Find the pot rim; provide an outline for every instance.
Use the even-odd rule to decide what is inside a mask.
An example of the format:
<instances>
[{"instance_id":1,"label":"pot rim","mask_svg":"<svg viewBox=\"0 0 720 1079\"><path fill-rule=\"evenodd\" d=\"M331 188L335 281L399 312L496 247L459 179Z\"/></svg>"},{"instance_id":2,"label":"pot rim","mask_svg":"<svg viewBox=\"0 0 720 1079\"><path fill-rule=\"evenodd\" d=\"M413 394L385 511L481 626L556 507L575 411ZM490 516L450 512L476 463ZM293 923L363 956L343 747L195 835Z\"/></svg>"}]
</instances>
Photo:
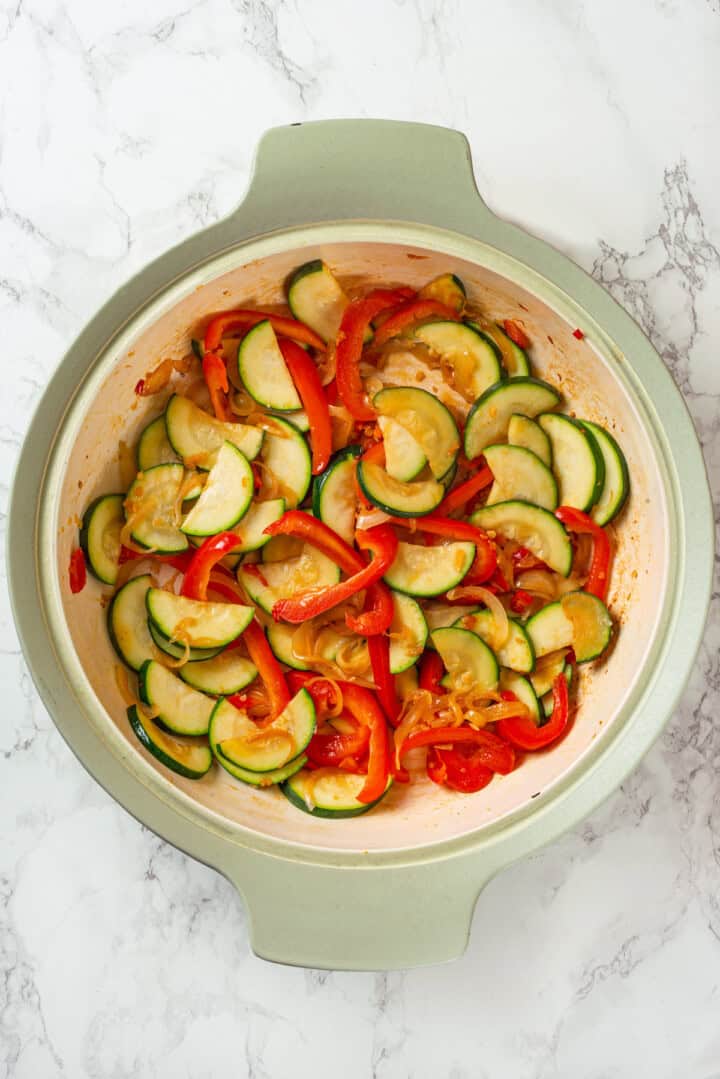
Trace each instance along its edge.
<instances>
[{"instance_id":1,"label":"pot rim","mask_svg":"<svg viewBox=\"0 0 720 1079\"><path fill-rule=\"evenodd\" d=\"M431 861L507 845L507 861L555 837L587 814L622 781L661 731L688 677L703 630L710 593L713 547L707 528L712 518L702 458L687 410L657 354L626 313L595 284L592 288L614 307L615 317L600 322L586 300L584 307L569 294L572 283L553 281L535 266L482 240L435 226L390 221L345 220L279 230L244 241L209 256L156 291L109 338L88 366L80 338L51 380L20 456L13 491L8 562L13 606L29 667L57 726L88 770L132 813L138 804L136 783L185 822L226 841L281 858L332 865L397 865ZM197 287L252 260L310 245L381 242L446 252L488 268L534 293L571 325L580 325L632 399L659 467L668 507L669 549L678 555L674 573L667 578L663 602L643 668L618 714L588 752L536 798L497 821L452 839L367 853L276 839L229 820L181 791L143 759L112 724L90 686L71 643L62 606L54 556L58 505L64 463L83 417L110 369L143 329ZM18 535L23 513L17 506L32 456L36 470L38 455L46 462L38 503L36 542L30 545ZM44 641L30 624L24 582L32 578L44 626ZM146 798L138 817L161 834L166 834ZM77 358L85 374L76 385L68 360ZM69 719L78 705L88 734ZM158 260L169 265L182 247ZM102 740L93 724L104 716ZM140 284L148 271L142 271L132 284ZM105 308L90 326L108 316ZM114 762L103 759L109 749ZM665 430L673 430L672 445Z\"/></svg>"}]
</instances>

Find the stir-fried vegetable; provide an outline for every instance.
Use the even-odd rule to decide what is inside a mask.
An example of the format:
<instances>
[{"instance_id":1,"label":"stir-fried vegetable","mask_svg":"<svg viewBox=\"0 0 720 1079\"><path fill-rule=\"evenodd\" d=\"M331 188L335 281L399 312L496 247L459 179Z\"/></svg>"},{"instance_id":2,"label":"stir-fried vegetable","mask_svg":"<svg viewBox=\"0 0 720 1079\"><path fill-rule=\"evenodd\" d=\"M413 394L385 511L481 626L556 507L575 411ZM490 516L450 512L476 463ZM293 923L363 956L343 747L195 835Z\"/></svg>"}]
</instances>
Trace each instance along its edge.
<instances>
[{"instance_id":1,"label":"stir-fried vegetable","mask_svg":"<svg viewBox=\"0 0 720 1079\"><path fill-rule=\"evenodd\" d=\"M97 588L113 588L108 622L112 645L139 685L119 679L132 730L155 759L184 777L200 780L217 761L228 781L280 788L293 805L316 816L344 818L373 809L392 786L426 774L431 783L462 794L477 792L564 736L576 711L569 692L575 665L598 660L611 640L614 624L605 603L610 589L611 543L606 526L622 509L628 494L627 467L617 442L601 425L563 414L559 389L530 375L536 357L524 322L479 310L455 274L445 273L418 289L401 285L354 292L337 280L328 264L315 259L288 279L289 313L239 308L213 314L182 359L163 358L141 381L140 396L167 394L165 409L144 431L121 493L102 494L86 507L78 548L71 553L67 580L71 594L86 588L86 563ZM199 391L182 392L187 377Z\"/></svg>"}]
</instances>

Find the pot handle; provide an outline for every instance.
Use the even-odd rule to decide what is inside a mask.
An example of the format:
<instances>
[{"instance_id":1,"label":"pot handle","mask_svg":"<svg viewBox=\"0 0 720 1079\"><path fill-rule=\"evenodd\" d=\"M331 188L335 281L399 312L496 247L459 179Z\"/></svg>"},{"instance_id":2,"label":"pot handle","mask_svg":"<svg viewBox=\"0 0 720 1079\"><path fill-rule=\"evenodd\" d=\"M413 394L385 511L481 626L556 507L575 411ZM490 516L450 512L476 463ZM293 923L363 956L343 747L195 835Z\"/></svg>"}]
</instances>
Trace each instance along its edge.
<instances>
[{"instance_id":1,"label":"pot handle","mask_svg":"<svg viewBox=\"0 0 720 1079\"><path fill-rule=\"evenodd\" d=\"M400 121L355 119L318 121L273 128L264 134L257 148L253 172L246 198L224 225L234 241L291 226L341 219L386 219L416 222L478 234L483 223L494 218L479 196L474 180L469 143L463 133L443 127Z\"/></svg>"},{"instance_id":2,"label":"pot handle","mask_svg":"<svg viewBox=\"0 0 720 1079\"><path fill-rule=\"evenodd\" d=\"M390 970L449 961L462 955L467 945L476 897L496 871L478 866L478 859L458 858L408 865L380 867L362 863L352 866L310 864L271 857L247 850L237 850L231 865L221 869L242 895L249 915L251 947L257 956L271 961L314 968L353 970Z\"/></svg>"}]
</instances>

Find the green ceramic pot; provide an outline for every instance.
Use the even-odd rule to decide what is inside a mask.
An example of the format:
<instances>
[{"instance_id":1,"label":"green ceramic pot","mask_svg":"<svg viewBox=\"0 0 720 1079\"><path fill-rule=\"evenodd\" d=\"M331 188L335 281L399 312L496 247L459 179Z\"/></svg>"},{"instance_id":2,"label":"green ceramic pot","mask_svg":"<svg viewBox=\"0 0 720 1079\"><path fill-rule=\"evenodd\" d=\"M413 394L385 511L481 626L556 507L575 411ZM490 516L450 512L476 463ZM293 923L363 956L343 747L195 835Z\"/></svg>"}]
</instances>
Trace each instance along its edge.
<instances>
[{"instance_id":1,"label":"green ceramic pot","mask_svg":"<svg viewBox=\"0 0 720 1079\"><path fill-rule=\"evenodd\" d=\"M248 906L253 947L259 955L282 962L332 968L395 968L450 959L464 951L476 896L496 871L569 829L621 783L663 727L684 685L703 631L713 560L713 519L701 452L685 406L657 353L634 323L600 287L558 252L492 215L476 193L466 139L457 132L423 125L361 120L323 122L272 130L261 141L249 192L234 214L158 259L119 291L80 335L46 389L21 452L11 503L9 557L12 599L23 648L40 694L64 737L97 781L147 827L232 879ZM115 658L103 629L102 588L92 582L78 597L69 593L66 565L77 536L76 520L95 493L119 488L117 440L131 440L163 403L133 395L134 382L161 357L186 354L190 336L210 310L280 300L282 281L297 264L322 255L342 277L418 284L447 269L458 273L493 317L516 316L521 304L537 371L562 384L577 413L611 426L626 450L633 479L632 496L618 528L612 603L622 627L608 663L583 677L581 714L568 737L552 752L532 756L515 772L470 798L419 783L393 790L378 810L350 821L316 820L297 811L279 793L257 791L216 772L196 784L170 775L144 754L129 730L114 674Z\"/></svg>"}]
</instances>

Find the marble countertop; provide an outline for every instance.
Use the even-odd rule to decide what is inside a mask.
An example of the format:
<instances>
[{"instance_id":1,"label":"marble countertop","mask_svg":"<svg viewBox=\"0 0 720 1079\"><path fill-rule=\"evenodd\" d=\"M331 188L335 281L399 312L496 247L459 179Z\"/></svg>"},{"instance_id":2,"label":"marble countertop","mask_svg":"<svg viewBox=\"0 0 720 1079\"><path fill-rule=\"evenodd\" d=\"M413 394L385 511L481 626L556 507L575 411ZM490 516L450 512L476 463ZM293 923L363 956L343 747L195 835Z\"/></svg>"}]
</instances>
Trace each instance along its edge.
<instances>
[{"instance_id":1,"label":"marble countertop","mask_svg":"<svg viewBox=\"0 0 720 1079\"><path fill-rule=\"evenodd\" d=\"M114 5L81 0L3 0L0 7L0 299L5 355L0 411L0 512L6 508L11 471L27 423L46 379L86 320L119 285L153 256L229 211L243 194L257 136L273 124L332 116L374 116L422 120L461 128L470 137L479 187L492 208L560 247L603 283L648 332L683 390L704 444L715 496L720 486L720 198L720 0L649 0L564 3L560 0L370 0L362 5L316 0L132 0ZM340 974L272 966L250 954L244 909L230 884L141 828L90 779L57 734L29 679L14 633L3 572L0 600L0 975L0 1079L247 1076L256 1079L341 1075L346 1079L625 1079L641 1073L660 1079L720 1077L720 614L717 594L695 675L664 735L615 797L563 839L495 879L479 899L468 954L451 966L387 974Z\"/></svg>"}]
</instances>

